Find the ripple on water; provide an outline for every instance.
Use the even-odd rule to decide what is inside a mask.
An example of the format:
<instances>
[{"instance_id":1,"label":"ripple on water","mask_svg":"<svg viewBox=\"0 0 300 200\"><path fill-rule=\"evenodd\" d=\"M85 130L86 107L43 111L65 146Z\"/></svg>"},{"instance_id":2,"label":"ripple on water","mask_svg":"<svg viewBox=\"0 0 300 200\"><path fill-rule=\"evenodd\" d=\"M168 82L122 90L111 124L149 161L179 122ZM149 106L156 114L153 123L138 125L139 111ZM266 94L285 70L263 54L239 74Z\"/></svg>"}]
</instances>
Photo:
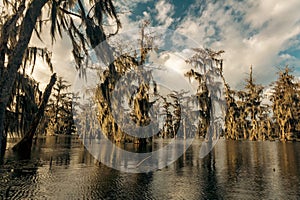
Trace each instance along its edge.
<instances>
[{"instance_id":1,"label":"ripple on water","mask_svg":"<svg viewBox=\"0 0 300 200\"><path fill-rule=\"evenodd\" d=\"M1 166L0 173L0 197L10 199L142 199L188 199L218 199L222 198L231 199L295 199L300 196L300 143L280 143L262 142L258 143L252 142L241 142L220 140L213 151L203 159L198 158L201 142L196 141L183 156L171 165L161 170L149 173L139 174L130 174L117 171L96 162L90 154L80 145L65 144L60 148L59 144L52 151L48 151L47 141L34 150L30 161L19 161L10 154L6 155L6 164Z\"/></svg>"}]
</instances>

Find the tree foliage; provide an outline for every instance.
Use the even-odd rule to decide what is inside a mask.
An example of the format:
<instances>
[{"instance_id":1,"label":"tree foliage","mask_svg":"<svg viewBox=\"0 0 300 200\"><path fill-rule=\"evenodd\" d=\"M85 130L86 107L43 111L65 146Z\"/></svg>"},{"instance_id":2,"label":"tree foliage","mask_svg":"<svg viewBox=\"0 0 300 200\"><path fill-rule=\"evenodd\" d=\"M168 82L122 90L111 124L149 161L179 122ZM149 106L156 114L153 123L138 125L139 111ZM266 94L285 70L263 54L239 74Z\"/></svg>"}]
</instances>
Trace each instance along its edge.
<instances>
[{"instance_id":1,"label":"tree foliage","mask_svg":"<svg viewBox=\"0 0 300 200\"><path fill-rule=\"evenodd\" d=\"M254 83L252 70L251 66L249 77L246 81L245 89L237 91L231 89L227 86L226 94L227 108L225 123L225 134L226 138L234 139L236 140L242 138L252 140L272 140L276 138L284 141L289 140L293 140L299 136L299 84L291 73L291 69L287 67L285 69L278 72L278 78L272 85L272 92L269 99L272 104L262 104L263 97L263 87Z\"/></svg>"},{"instance_id":2,"label":"tree foliage","mask_svg":"<svg viewBox=\"0 0 300 200\"><path fill-rule=\"evenodd\" d=\"M121 25L114 6L111 0L91 0L85 5L82 0L33 0L29 1L21 0L12 0L14 1L3 0L3 12L1 13L0 28L0 148L3 152L5 149L7 136L4 129L5 114L13 88L13 83L16 81L19 71L30 66L33 70L36 63L37 56L41 56L49 66L52 71L53 69L51 62L51 53L44 47L40 47L30 46L30 41L34 33L42 40L42 33L46 26L50 27L50 34L54 44L58 34L62 38L63 32L67 33L68 37L71 41L73 49L72 52L77 69L79 69L84 73L85 56L88 56L88 50L95 47L113 34L117 33ZM116 33L105 33L103 26L103 22L107 17L116 21Z\"/></svg>"},{"instance_id":3,"label":"tree foliage","mask_svg":"<svg viewBox=\"0 0 300 200\"><path fill-rule=\"evenodd\" d=\"M64 134L69 135L73 133L75 133L76 129L74 124L73 115L74 108L73 105L73 101L76 101L74 93L67 92L70 86L62 77L59 77L54 87L53 86L53 91L52 96L48 104L46 113L47 127L46 131L50 134Z\"/></svg>"},{"instance_id":4,"label":"tree foliage","mask_svg":"<svg viewBox=\"0 0 300 200\"><path fill-rule=\"evenodd\" d=\"M26 75L18 73L17 78L13 86L13 91L10 96L9 105L7 106L6 113L5 130L5 134L12 134L10 135L16 134L20 137L24 135L28 130L33 119L34 114L37 112L39 103L41 102L42 93L39 88L39 84L33 79Z\"/></svg>"},{"instance_id":5,"label":"tree foliage","mask_svg":"<svg viewBox=\"0 0 300 200\"><path fill-rule=\"evenodd\" d=\"M299 91L299 83L296 82L295 77L291 73L291 69L287 67L278 73L278 78L273 84L273 93L270 99L272 102L273 115L275 122L275 124L279 126L279 138L283 140L291 140L297 136L300 113L299 104L300 100Z\"/></svg>"}]
</instances>

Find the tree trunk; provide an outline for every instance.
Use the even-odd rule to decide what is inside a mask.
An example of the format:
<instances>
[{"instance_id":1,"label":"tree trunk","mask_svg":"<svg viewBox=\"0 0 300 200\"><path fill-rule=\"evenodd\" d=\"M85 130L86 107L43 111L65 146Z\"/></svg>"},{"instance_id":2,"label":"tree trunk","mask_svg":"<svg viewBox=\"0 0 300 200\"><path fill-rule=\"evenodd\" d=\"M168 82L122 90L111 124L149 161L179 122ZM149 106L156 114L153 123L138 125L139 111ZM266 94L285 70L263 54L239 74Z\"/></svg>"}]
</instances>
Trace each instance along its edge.
<instances>
[{"instance_id":1,"label":"tree trunk","mask_svg":"<svg viewBox=\"0 0 300 200\"><path fill-rule=\"evenodd\" d=\"M29 129L21 140L21 141L16 144L13 148L13 151L17 152L22 156L26 156L30 155L31 148L32 144L33 137L36 131L38 125L40 121L44 114L44 111L47 105L49 98L51 94L52 87L53 87L56 81L56 74L54 73L51 77L51 79L44 92L43 96L42 101L39 106L38 110L31 124Z\"/></svg>"},{"instance_id":2,"label":"tree trunk","mask_svg":"<svg viewBox=\"0 0 300 200\"><path fill-rule=\"evenodd\" d=\"M7 138L5 131L4 125L5 119L5 113L6 105L1 102L0 103L0 132L1 130L0 135L0 157L3 157L4 153L6 149L6 136Z\"/></svg>"},{"instance_id":3,"label":"tree trunk","mask_svg":"<svg viewBox=\"0 0 300 200\"><path fill-rule=\"evenodd\" d=\"M17 73L22 63L23 57L25 52L27 48L33 32L37 19L41 15L41 11L44 6L49 0L34 0L29 6L27 10L23 20L20 26L21 26L20 30L19 39L8 58L8 62L7 67L3 69L0 79L0 147L1 151L5 151L6 145L6 136L4 130L5 113L6 107L9 101L9 97L11 93L13 85L16 79Z\"/></svg>"}]
</instances>

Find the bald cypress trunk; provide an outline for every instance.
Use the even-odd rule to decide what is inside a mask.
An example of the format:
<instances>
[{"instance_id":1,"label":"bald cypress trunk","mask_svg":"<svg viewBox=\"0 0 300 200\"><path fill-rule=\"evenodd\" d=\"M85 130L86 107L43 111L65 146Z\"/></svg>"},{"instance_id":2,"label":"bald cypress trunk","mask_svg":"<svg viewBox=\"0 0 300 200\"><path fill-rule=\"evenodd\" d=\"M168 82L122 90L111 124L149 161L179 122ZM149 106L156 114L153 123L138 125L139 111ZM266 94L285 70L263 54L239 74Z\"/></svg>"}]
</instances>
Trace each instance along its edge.
<instances>
[{"instance_id":1,"label":"bald cypress trunk","mask_svg":"<svg viewBox=\"0 0 300 200\"><path fill-rule=\"evenodd\" d=\"M6 147L6 139L7 137L5 131L4 124L5 118L5 114L6 104L4 102L0 102L0 148L1 152L0 156L1 158L4 154Z\"/></svg>"},{"instance_id":2,"label":"bald cypress trunk","mask_svg":"<svg viewBox=\"0 0 300 200\"><path fill-rule=\"evenodd\" d=\"M0 147L2 154L5 150L6 146L6 136L4 128L5 114L6 107L9 101L9 97L12 91L13 84L16 79L18 71L22 63L23 56L27 48L33 32L37 19L40 15L43 7L49 0L34 0L30 5L20 26L21 26L20 30L19 39L8 58L8 63L6 69L1 65L0 94Z\"/></svg>"},{"instance_id":3,"label":"bald cypress trunk","mask_svg":"<svg viewBox=\"0 0 300 200\"><path fill-rule=\"evenodd\" d=\"M50 81L45 90L42 99L41 104L40 104L37 112L31 124L29 129L21 140L21 141L16 144L13 148L13 151L18 152L20 155L25 156L30 155L31 148L32 144L33 137L35 133L39 123L44 114L44 111L47 105L49 98L51 94L51 91L56 81L56 74L53 74L51 77Z\"/></svg>"}]
</instances>

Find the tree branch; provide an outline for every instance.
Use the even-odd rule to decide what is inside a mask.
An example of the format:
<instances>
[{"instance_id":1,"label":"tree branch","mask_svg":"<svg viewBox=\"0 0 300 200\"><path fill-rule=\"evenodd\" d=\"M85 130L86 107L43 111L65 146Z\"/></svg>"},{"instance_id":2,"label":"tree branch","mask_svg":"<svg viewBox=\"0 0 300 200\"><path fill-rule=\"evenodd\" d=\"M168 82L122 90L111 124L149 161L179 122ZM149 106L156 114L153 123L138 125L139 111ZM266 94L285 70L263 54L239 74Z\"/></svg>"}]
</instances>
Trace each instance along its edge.
<instances>
[{"instance_id":1,"label":"tree branch","mask_svg":"<svg viewBox=\"0 0 300 200\"><path fill-rule=\"evenodd\" d=\"M11 31L12 27L15 27L18 20L24 11L25 9L25 1L23 0L20 5L15 14L10 17L4 24L1 31L0 44L0 78L2 75L4 70L5 62L5 55L6 55L8 51L7 42L8 44L9 34L12 30Z\"/></svg>"},{"instance_id":2,"label":"tree branch","mask_svg":"<svg viewBox=\"0 0 300 200\"><path fill-rule=\"evenodd\" d=\"M22 63L24 54L27 48L33 32L37 19L41 15L41 11L44 6L49 0L34 0L30 5L21 24L19 39L17 42L8 58L8 62L6 70L3 71L0 84L0 103L2 102L5 104L7 104L9 100L9 95L11 92L13 85L12 83L15 81L17 73Z\"/></svg>"},{"instance_id":3,"label":"tree branch","mask_svg":"<svg viewBox=\"0 0 300 200\"><path fill-rule=\"evenodd\" d=\"M49 98L51 94L52 89L57 79L55 72L51 77L50 81L45 90L43 94L42 101L39 106L38 110L31 124L29 129L24 136L21 141L16 144L13 148L13 151L17 151L22 154L23 153L30 153L30 151L32 144L32 140L40 121L44 114L44 111L47 105Z\"/></svg>"},{"instance_id":4,"label":"tree branch","mask_svg":"<svg viewBox=\"0 0 300 200\"><path fill-rule=\"evenodd\" d=\"M63 8L59 7L60 10L67 14L75 16L81 18L81 15L71 12Z\"/></svg>"}]
</instances>

